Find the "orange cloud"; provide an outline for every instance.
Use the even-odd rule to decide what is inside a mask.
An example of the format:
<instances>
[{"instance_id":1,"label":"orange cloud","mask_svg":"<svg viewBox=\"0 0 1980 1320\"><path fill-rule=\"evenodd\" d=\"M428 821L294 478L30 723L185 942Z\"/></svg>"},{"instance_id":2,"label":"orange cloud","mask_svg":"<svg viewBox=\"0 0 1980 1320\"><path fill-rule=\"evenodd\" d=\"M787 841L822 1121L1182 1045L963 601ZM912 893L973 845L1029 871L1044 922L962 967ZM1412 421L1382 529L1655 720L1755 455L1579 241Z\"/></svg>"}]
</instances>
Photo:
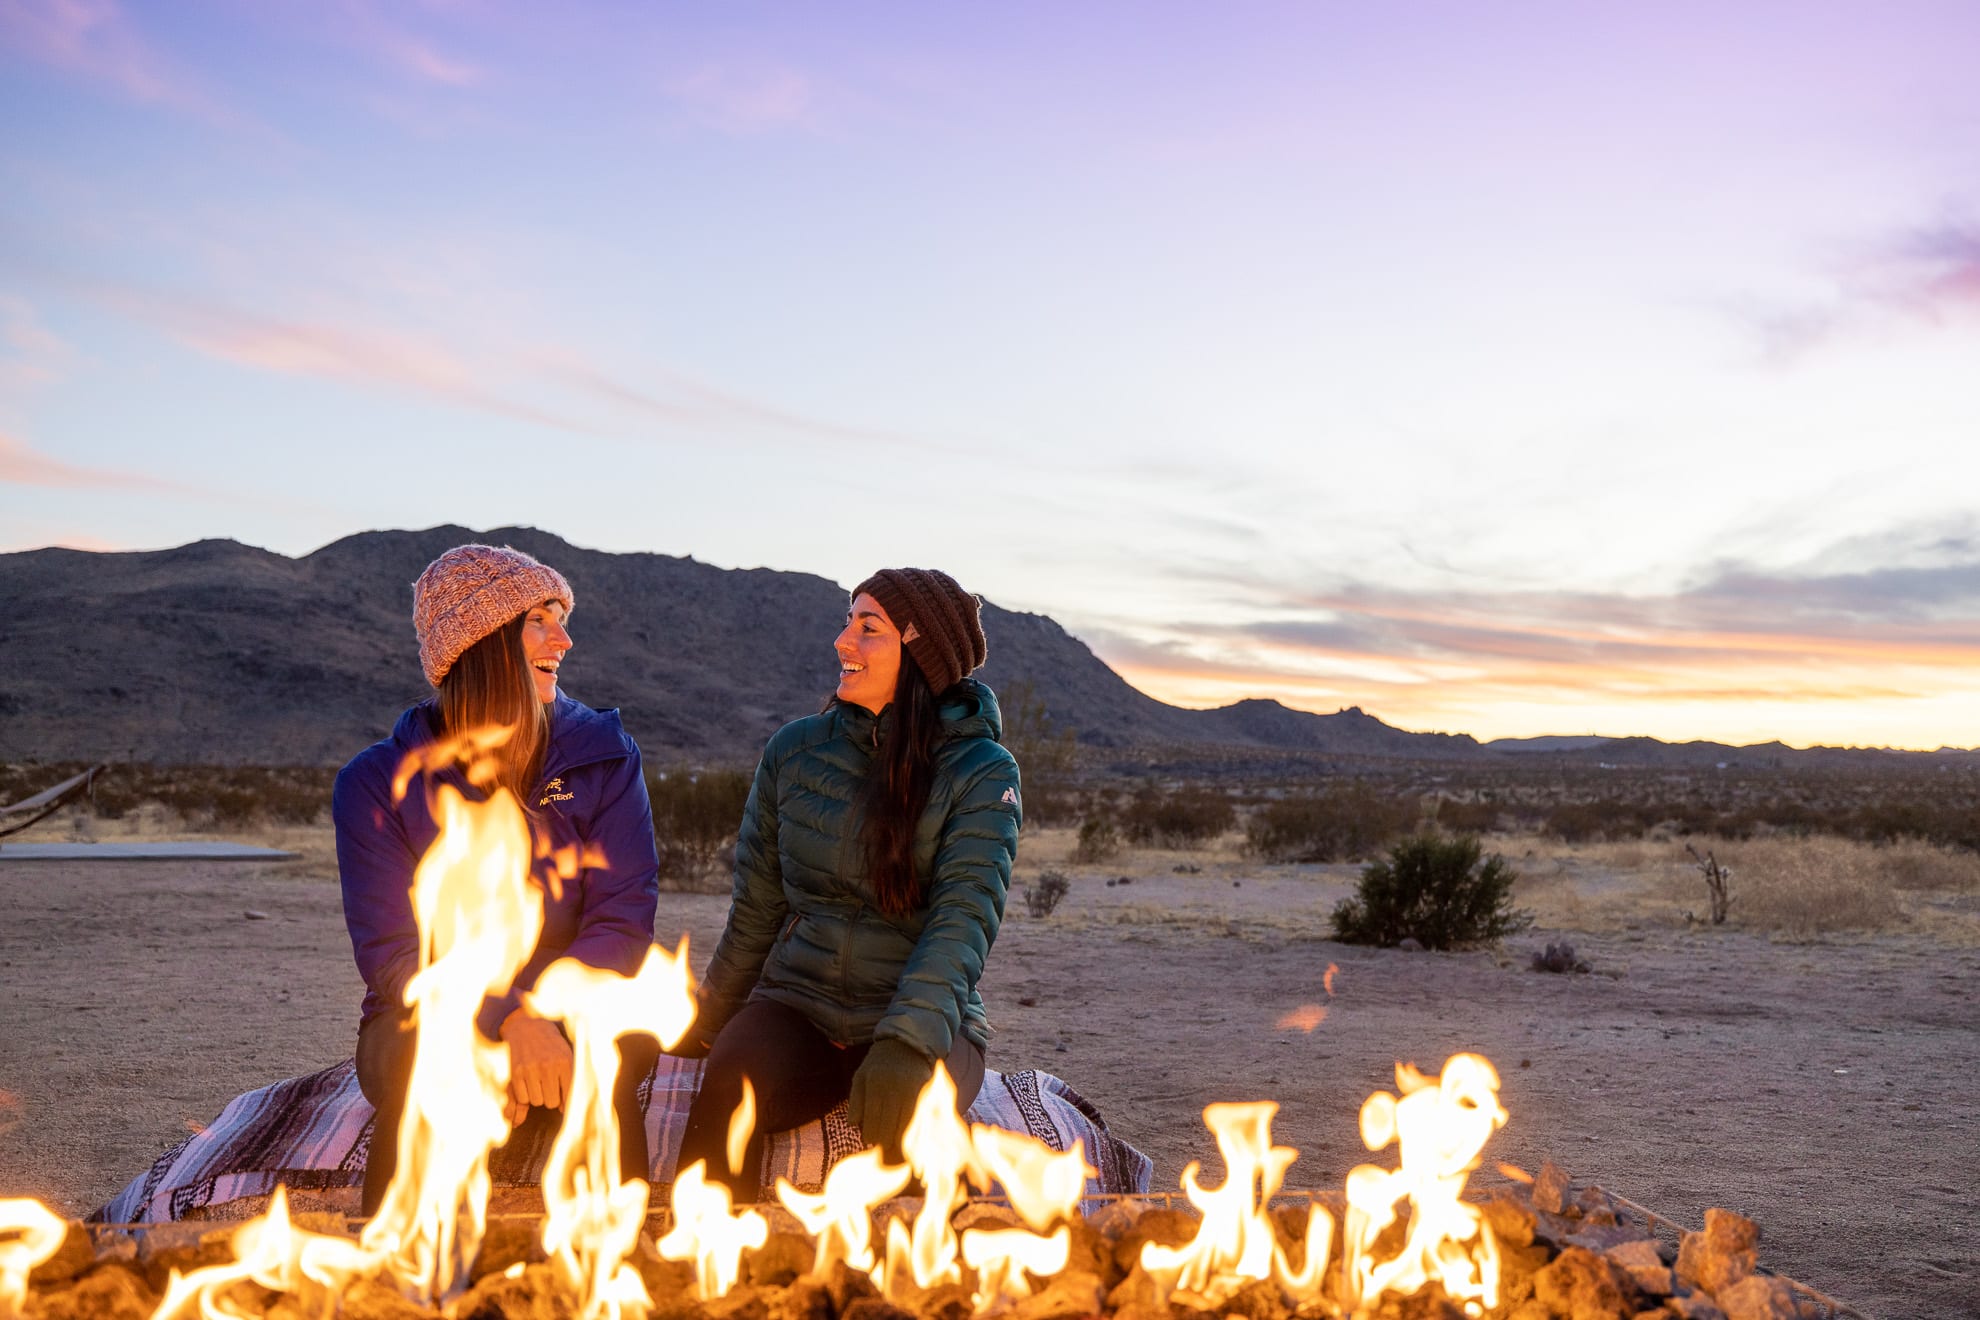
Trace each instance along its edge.
<instances>
[{"instance_id":1,"label":"orange cloud","mask_svg":"<svg viewBox=\"0 0 1980 1320\"><path fill-rule=\"evenodd\" d=\"M1980 744L1980 539L1956 529L1891 545L1893 564L1845 571L1771 575L1729 568L1690 587L1661 595L1591 592L1417 592L1354 584L1316 591L1282 591L1256 580L1232 579L1230 596L1263 603L1264 618L1249 623L1171 627L1152 637L1096 636L1095 650L1134 684L1164 700L1210 706L1259 695L1315 711L1360 704L1406 726L1496 735L1587 730L1602 723L1614 734L1891 743L1912 746Z\"/></svg>"}]
</instances>

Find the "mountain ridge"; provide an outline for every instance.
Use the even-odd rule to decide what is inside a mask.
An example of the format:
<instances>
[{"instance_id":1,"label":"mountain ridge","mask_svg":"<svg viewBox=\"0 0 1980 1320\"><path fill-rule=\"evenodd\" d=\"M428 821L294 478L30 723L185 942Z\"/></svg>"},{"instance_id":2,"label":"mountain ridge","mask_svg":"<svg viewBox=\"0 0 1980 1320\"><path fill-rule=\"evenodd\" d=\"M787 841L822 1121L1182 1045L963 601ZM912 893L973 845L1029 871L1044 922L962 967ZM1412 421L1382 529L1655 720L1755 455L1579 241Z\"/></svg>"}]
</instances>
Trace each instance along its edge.
<instances>
[{"instance_id":1,"label":"mountain ridge","mask_svg":"<svg viewBox=\"0 0 1980 1320\"><path fill-rule=\"evenodd\" d=\"M0 760L100 759L223 764L338 764L384 732L399 711L424 696L410 625L410 584L433 557L468 540L512 545L557 566L573 584L575 647L565 673L571 694L594 705L616 706L651 763L749 763L780 724L819 708L837 679L830 641L843 622L844 589L819 575L763 568L724 569L685 556L583 549L538 528L444 526L351 533L297 558L217 537L155 551L101 552L54 547L0 554L1 641L10 663L0 667ZM984 604L990 658L982 677L1006 697L1022 692L1059 728L1096 751L1171 746L1357 758L1460 759L1551 756L1578 761L1654 764L1779 763L1807 758L1959 754L1903 753L1566 737L1481 742L1468 734L1402 731L1353 705L1327 716L1258 697L1203 711L1171 706L1133 687L1051 617Z\"/></svg>"}]
</instances>

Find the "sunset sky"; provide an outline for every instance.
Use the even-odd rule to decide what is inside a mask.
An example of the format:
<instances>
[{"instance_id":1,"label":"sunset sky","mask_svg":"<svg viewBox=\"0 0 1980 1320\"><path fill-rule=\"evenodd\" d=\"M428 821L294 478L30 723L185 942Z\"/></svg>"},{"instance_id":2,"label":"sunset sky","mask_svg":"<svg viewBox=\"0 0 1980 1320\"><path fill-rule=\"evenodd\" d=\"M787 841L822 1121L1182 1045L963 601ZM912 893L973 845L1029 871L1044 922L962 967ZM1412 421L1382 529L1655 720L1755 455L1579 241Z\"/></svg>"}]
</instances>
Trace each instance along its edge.
<instances>
[{"instance_id":1,"label":"sunset sky","mask_svg":"<svg viewBox=\"0 0 1980 1320\"><path fill-rule=\"evenodd\" d=\"M296 555L365 528L531 523L583 545L814 572L850 584L880 564L934 564L1001 605L1052 614L1142 689L1187 705L1269 695L1314 711L1357 704L1400 726L1497 736L1580 732L1910 746L1980 746L1980 8L1958 3L539 4L486 2L0 0L0 547L152 548L224 536Z\"/></svg>"}]
</instances>

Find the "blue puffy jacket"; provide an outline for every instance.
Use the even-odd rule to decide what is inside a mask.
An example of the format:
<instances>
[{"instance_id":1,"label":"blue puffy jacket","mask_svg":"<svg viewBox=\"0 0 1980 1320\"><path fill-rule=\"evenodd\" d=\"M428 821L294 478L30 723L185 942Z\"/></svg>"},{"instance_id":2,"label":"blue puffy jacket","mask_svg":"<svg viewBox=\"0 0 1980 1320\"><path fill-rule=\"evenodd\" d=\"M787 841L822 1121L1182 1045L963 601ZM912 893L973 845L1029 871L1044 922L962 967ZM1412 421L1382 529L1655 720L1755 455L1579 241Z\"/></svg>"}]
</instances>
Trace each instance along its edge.
<instances>
[{"instance_id":1,"label":"blue puffy jacket","mask_svg":"<svg viewBox=\"0 0 1980 1320\"><path fill-rule=\"evenodd\" d=\"M550 712L549 738L541 779L530 804L538 861L534 879L543 893L546 917L536 948L508 994L485 1002L477 1024L491 1040L547 964L566 954L594 967L634 974L652 941L657 899L657 856L651 813L638 750L613 710L595 711L560 693ZM415 867L440 831L418 778L398 803L392 801L392 781L407 754L439 737L438 705L430 700L404 712L390 737L362 750L337 776L333 794L333 815L345 914L356 962L368 988L361 1021L402 1002L404 985L417 969L418 941L410 894ZM575 878L551 886L554 853L568 845L598 865L581 867ZM481 797L456 770L440 775L470 798Z\"/></svg>"}]
</instances>

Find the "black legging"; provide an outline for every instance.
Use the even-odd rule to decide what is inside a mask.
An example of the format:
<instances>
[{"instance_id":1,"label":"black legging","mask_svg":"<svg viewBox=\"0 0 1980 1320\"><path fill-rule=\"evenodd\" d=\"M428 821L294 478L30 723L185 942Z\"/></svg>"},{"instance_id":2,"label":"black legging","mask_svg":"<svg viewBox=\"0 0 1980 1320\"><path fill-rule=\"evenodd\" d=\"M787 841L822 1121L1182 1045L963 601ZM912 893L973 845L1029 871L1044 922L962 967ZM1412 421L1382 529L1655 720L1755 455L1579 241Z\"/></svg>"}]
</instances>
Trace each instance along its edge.
<instances>
[{"instance_id":1,"label":"black legging","mask_svg":"<svg viewBox=\"0 0 1980 1320\"><path fill-rule=\"evenodd\" d=\"M417 1034L410 1026L410 1009L380 1013L360 1025L356 1054L356 1072L361 1091L377 1112L364 1172L361 1213L368 1218L378 1210L397 1165L397 1138L413 1064ZM620 1130L620 1177L650 1179L644 1112L637 1102L637 1091L657 1061L658 1043L647 1035L628 1035L617 1041L621 1065L612 1099ZM544 1121L533 1106L526 1123ZM561 1124L563 1111L554 1109L555 1122Z\"/></svg>"},{"instance_id":2,"label":"black legging","mask_svg":"<svg viewBox=\"0 0 1980 1320\"><path fill-rule=\"evenodd\" d=\"M831 1040L797 1009L758 998L747 1003L720 1031L709 1054L698 1093L691 1105L681 1143L676 1176L699 1160L706 1163L710 1180L727 1184L737 1204L758 1200L766 1134L787 1130L822 1117L848 1096L853 1075L872 1046L844 1046ZM945 1063L957 1089L957 1113L967 1110L982 1086L985 1065L983 1049L959 1032ZM743 1078L752 1082L757 1116L740 1170L729 1170L727 1152L729 1123L741 1100Z\"/></svg>"}]
</instances>

